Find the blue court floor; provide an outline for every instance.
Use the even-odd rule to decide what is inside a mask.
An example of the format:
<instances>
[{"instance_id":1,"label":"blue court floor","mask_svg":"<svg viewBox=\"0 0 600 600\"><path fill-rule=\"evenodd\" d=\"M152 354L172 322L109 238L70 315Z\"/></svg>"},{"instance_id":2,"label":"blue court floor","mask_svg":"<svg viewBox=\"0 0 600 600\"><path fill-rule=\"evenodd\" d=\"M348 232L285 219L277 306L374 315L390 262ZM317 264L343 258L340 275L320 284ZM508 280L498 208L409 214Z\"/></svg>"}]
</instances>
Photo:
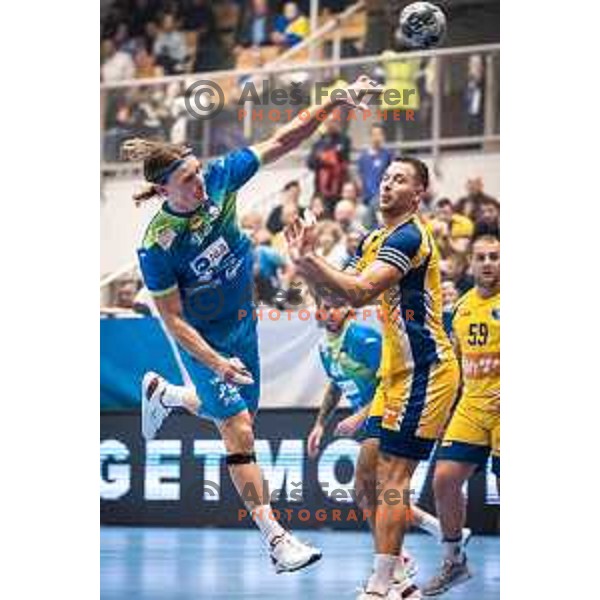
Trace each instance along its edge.
<instances>
[{"instance_id":1,"label":"blue court floor","mask_svg":"<svg viewBox=\"0 0 600 600\"><path fill-rule=\"evenodd\" d=\"M363 532L299 531L299 538L311 541L323 549L323 560L304 571L295 574L275 575L257 532L249 530L133 528L103 527L101 531L101 600L228 600L242 598L256 600L314 600L318 599L355 600L357 585L368 576L371 564L371 544L369 535ZM473 537L468 548L469 561L474 574L473 578L442 596L448 600L498 600L500 596L499 571L499 537ZM407 539L407 547L417 560L419 567L416 583L421 583L433 573L440 560L440 547L431 537L421 534L410 534Z\"/></svg>"}]
</instances>

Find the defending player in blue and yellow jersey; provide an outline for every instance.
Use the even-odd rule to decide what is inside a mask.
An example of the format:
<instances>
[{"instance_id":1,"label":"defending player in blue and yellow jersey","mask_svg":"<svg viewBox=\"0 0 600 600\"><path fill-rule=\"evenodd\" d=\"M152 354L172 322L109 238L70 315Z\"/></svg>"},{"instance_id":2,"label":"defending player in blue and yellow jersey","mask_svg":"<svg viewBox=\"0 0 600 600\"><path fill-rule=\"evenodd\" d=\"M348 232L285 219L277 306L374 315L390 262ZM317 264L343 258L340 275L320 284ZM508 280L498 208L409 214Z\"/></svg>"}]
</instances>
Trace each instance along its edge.
<instances>
[{"instance_id":1,"label":"defending player in blue and yellow jersey","mask_svg":"<svg viewBox=\"0 0 600 600\"><path fill-rule=\"evenodd\" d=\"M471 244L471 268L476 286L457 301L452 324L454 342L461 360L463 385L461 396L438 451L433 484L438 514L443 532L444 556L440 570L423 589L425 595L437 595L471 577L461 532L466 520L465 500L462 494L463 485L476 471L485 467L491 451L492 457L492 469L499 481L500 471L500 247L498 233L479 233Z\"/></svg>"},{"instance_id":2,"label":"defending player in blue and yellow jersey","mask_svg":"<svg viewBox=\"0 0 600 600\"><path fill-rule=\"evenodd\" d=\"M377 470L383 501L377 506L373 573L357 599L366 600L383 597L392 592L407 600L420 597L420 593L410 579L397 570L407 519L408 503L386 501L386 493L409 498L411 477L419 461L427 459L443 428L458 389L459 369L452 347L443 327L439 255L432 236L420 222L417 212L422 197L428 187L429 177L427 166L417 159L406 157L394 160L384 174L380 187L380 208L384 226L373 233L362 243L351 270L346 272L336 270L315 253L313 228L299 220L285 228L292 258L303 275L325 294L340 296L355 307L372 303L378 297L382 297L383 345L379 384L371 413L374 419L381 415L381 426Z\"/></svg>"}]
</instances>

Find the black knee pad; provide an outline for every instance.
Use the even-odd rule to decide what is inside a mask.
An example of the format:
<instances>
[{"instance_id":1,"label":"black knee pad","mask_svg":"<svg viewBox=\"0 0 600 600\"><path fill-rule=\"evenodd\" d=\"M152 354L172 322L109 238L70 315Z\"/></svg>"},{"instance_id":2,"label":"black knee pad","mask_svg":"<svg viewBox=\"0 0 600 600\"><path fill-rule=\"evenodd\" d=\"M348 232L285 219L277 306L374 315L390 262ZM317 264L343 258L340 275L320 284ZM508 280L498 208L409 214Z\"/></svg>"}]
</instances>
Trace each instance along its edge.
<instances>
[{"instance_id":1,"label":"black knee pad","mask_svg":"<svg viewBox=\"0 0 600 600\"><path fill-rule=\"evenodd\" d=\"M256 463L256 456L255 451L251 453L240 453L230 454L226 456L226 463L228 466L235 465L247 464Z\"/></svg>"}]
</instances>

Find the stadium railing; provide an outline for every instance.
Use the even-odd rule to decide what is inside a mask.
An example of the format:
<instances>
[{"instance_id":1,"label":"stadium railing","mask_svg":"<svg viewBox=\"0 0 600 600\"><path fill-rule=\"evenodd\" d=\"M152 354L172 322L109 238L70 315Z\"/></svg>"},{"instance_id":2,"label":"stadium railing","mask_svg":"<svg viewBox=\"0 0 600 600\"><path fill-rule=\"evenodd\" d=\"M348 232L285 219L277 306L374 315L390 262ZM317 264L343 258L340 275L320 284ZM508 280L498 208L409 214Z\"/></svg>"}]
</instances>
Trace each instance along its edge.
<instances>
[{"instance_id":1,"label":"stadium railing","mask_svg":"<svg viewBox=\"0 0 600 600\"><path fill-rule=\"evenodd\" d=\"M136 80L101 85L102 172L107 174L140 167L120 163L118 149L121 142L135 135L143 135L188 143L204 158L220 154L235 147L263 139L294 114L309 105L315 96L315 83L320 82L330 88L337 87L363 73L373 76L389 89L417 89L418 103L407 108L415 108L414 121L410 122L401 113L399 121L390 120L383 122L389 147L432 155L435 160L443 151L467 148L497 151L499 144L499 93L500 49L497 43L405 53L386 52L380 55L322 59L311 62L288 62L294 56L284 54L262 67ZM210 80L223 90L224 104L222 111L211 120L198 120L189 113L185 102L186 90L198 80ZM259 105L251 98L240 103L241 92L251 80L259 94L267 89L283 89L289 93L299 85L302 97L302 104L276 103L273 98ZM369 126L383 117L376 112L379 107L373 107L373 115L367 119L345 122L344 127L352 137L354 148L367 143ZM332 32L326 24L321 32L323 39ZM302 157L311 145L306 143L298 152ZM406 106L394 106L404 112ZM293 54L305 51L299 47Z\"/></svg>"}]
</instances>

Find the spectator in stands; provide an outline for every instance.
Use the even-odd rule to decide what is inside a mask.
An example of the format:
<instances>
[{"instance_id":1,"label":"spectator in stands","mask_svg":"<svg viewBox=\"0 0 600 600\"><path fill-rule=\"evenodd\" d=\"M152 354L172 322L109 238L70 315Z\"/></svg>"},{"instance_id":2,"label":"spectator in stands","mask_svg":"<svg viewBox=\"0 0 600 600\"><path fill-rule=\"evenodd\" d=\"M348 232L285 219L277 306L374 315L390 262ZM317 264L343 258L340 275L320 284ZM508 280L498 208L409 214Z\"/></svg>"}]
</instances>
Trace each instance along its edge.
<instances>
[{"instance_id":1,"label":"spectator in stands","mask_svg":"<svg viewBox=\"0 0 600 600\"><path fill-rule=\"evenodd\" d=\"M484 193L484 185L481 177L472 177L467 179L466 186L467 195L458 200L456 207L457 211L466 216L475 222L478 220L479 216L480 207L483 201L494 198Z\"/></svg>"},{"instance_id":2,"label":"spectator in stands","mask_svg":"<svg viewBox=\"0 0 600 600\"><path fill-rule=\"evenodd\" d=\"M155 137L163 139L167 139L167 124L170 119L169 111L165 101L165 95L162 86L158 87L153 86L148 88L143 88L136 90L137 98L134 102L136 129L142 133L139 134L151 137Z\"/></svg>"},{"instance_id":3,"label":"spectator in stands","mask_svg":"<svg viewBox=\"0 0 600 600\"><path fill-rule=\"evenodd\" d=\"M283 228L273 236L271 244L273 248L274 248L283 255L287 257L288 255L288 249L287 242L284 235L283 229L297 219L300 215L300 208L294 201L287 201L283 203L281 213L281 221Z\"/></svg>"},{"instance_id":4,"label":"spectator in stands","mask_svg":"<svg viewBox=\"0 0 600 600\"><path fill-rule=\"evenodd\" d=\"M385 140L384 127L380 124L375 124L371 127L370 146L361 152L357 164L358 171L362 184L364 202L370 207L377 202L379 191L379 185L383 174L392 160L392 153L384 147Z\"/></svg>"},{"instance_id":5,"label":"spectator in stands","mask_svg":"<svg viewBox=\"0 0 600 600\"><path fill-rule=\"evenodd\" d=\"M442 289L443 318L444 327L449 336L452 331L452 319L453 317L455 304L459 297L458 291L453 281L449 279L442 281L441 291Z\"/></svg>"},{"instance_id":6,"label":"spectator in stands","mask_svg":"<svg viewBox=\"0 0 600 600\"><path fill-rule=\"evenodd\" d=\"M155 21L148 21L145 25L143 37L143 43L150 53L154 52L155 45L159 34L159 27Z\"/></svg>"},{"instance_id":7,"label":"spectator in stands","mask_svg":"<svg viewBox=\"0 0 600 600\"><path fill-rule=\"evenodd\" d=\"M208 26L198 30L196 49L193 66L193 71L197 73L232 68L233 64L230 59L226 51L213 20Z\"/></svg>"},{"instance_id":8,"label":"spectator in stands","mask_svg":"<svg viewBox=\"0 0 600 600\"><path fill-rule=\"evenodd\" d=\"M184 7L182 15L183 27L184 31L195 31L200 32L204 30L216 29L215 17L211 8L208 4L207 0L190 0Z\"/></svg>"},{"instance_id":9,"label":"spectator in stands","mask_svg":"<svg viewBox=\"0 0 600 600\"><path fill-rule=\"evenodd\" d=\"M163 16L160 30L154 43L153 51L157 58L157 62L162 66L167 74L175 74L183 71L184 65L188 52L184 35L181 31L177 30L175 17L173 13L168 13Z\"/></svg>"},{"instance_id":10,"label":"spectator in stands","mask_svg":"<svg viewBox=\"0 0 600 600\"><path fill-rule=\"evenodd\" d=\"M479 54L469 56L468 76L467 83L464 94L464 110L466 115L467 131L467 135L478 136L483 134L484 120L484 70L483 57Z\"/></svg>"},{"instance_id":11,"label":"spectator in stands","mask_svg":"<svg viewBox=\"0 0 600 600\"><path fill-rule=\"evenodd\" d=\"M473 277L468 271L468 262L466 254L461 254L453 253L440 261L440 269L443 280L451 280L454 284L460 296L473 287Z\"/></svg>"},{"instance_id":12,"label":"spectator in stands","mask_svg":"<svg viewBox=\"0 0 600 600\"><path fill-rule=\"evenodd\" d=\"M281 201L271 211L267 219L266 228L273 234L278 234L284 227L282 219L283 207L289 203L296 207L300 216L303 216L303 211L300 207L299 202L301 190L299 181L295 180L285 183L285 185L281 193Z\"/></svg>"},{"instance_id":13,"label":"spectator in stands","mask_svg":"<svg viewBox=\"0 0 600 600\"><path fill-rule=\"evenodd\" d=\"M126 52L117 49L115 43L112 39L106 39L102 41L101 50L102 63L101 70L101 77L103 82L115 82L124 80L133 79L135 75L135 66L132 57Z\"/></svg>"},{"instance_id":14,"label":"spectator in stands","mask_svg":"<svg viewBox=\"0 0 600 600\"><path fill-rule=\"evenodd\" d=\"M484 228L488 231L499 232L500 228L500 205L498 201L492 198L488 198L481 202L478 218L476 222L476 229L480 230Z\"/></svg>"},{"instance_id":15,"label":"spectator in stands","mask_svg":"<svg viewBox=\"0 0 600 600\"><path fill-rule=\"evenodd\" d=\"M113 41L118 49L128 54L132 57L135 55L138 45L135 39L130 36L129 30L127 24L124 22L120 22L113 37Z\"/></svg>"},{"instance_id":16,"label":"spectator in stands","mask_svg":"<svg viewBox=\"0 0 600 600\"><path fill-rule=\"evenodd\" d=\"M356 206L360 203L359 193L359 189L357 183L353 179L349 179L343 183L341 191L340 200L348 200Z\"/></svg>"},{"instance_id":17,"label":"spectator in stands","mask_svg":"<svg viewBox=\"0 0 600 600\"><path fill-rule=\"evenodd\" d=\"M331 218L337 201L340 197L343 184L347 180L351 147L350 138L341 131L339 113L333 111L325 122L325 133L313 144L307 163L309 168L315 172L315 191L324 199L327 217Z\"/></svg>"},{"instance_id":18,"label":"spectator in stands","mask_svg":"<svg viewBox=\"0 0 600 600\"><path fill-rule=\"evenodd\" d=\"M138 283L134 280L126 280L119 282L115 295L115 299L114 306L118 308L129 309L133 309L135 299L138 289Z\"/></svg>"},{"instance_id":19,"label":"spectator in stands","mask_svg":"<svg viewBox=\"0 0 600 600\"><path fill-rule=\"evenodd\" d=\"M340 269L348 262L349 257L346 251L344 236L342 229L339 224L328 221L323 221L317 225L316 235L317 233L316 251L317 255L321 256L331 265Z\"/></svg>"},{"instance_id":20,"label":"spectator in stands","mask_svg":"<svg viewBox=\"0 0 600 600\"><path fill-rule=\"evenodd\" d=\"M334 220L340 227L342 231L346 234L353 230L367 233L357 215L357 204L348 199L341 199L336 205L334 211Z\"/></svg>"},{"instance_id":21,"label":"spectator in stands","mask_svg":"<svg viewBox=\"0 0 600 600\"><path fill-rule=\"evenodd\" d=\"M128 25L131 35L136 38L145 36L147 24L153 21L156 16L156 2L149 0L133 0L133 5L131 9L126 12L128 19Z\"/></svg>"},{"instance_id":22,"label":"spectator in stands","mask_svg":"<svg viewBox=\"0 0 600 600\"><path fill-rule=\"evenodd\" d=\"M165 109L164 120L169 131L168 138L172 143L180 144L184 144L188 137L187 127L190 116L185 103L185 96L186 86L183 81L177 81L168 86L164 102Z\"/></svg>"},{"instance_id":23,"label":"spectator in stands","mask_svg":"<svg viewBox=\"0 0 600 600\"><path fill-rule=\"evenodd\" d=\"M474 229L473 223L469 218L455 212L452 202L447 198L442 198L436 203L435 216L431 223L431 228L440 250L442 256L446 256L451 253L459 253L463 254L467 251Z\"/></svg>"},{"instance_id":24,"label":"spectator in stands","mask_svg":"<svg viewBox=\"0 0 600 600\"><path fill-rule=\"evenodd\" d=\"M260 230L264 229L263 220L261 213L257 212L250 212L241 217L240 222L242 229L254 242L256 240L252 237Z\"/></svg>"},{"instance_id":25,"label":"spectator in stands","mask_svg":"<svg viewBox=\"0 0 600 600\"><path fill-rule=\"evenodd\" d=\"M286 2L283 6L283 13L275 18L274 26L274 30L272 34L272 42L287 49L299 43L309 35L310 28L308 19L303 15L295 2Z\"/></svg>"},{"instance_id":26,"label":"spectator in stands","mask_svg":"<svg viewBox=\"0 0 600 600\"><path fill-rule=\"evenodd\" d=\"M236 43L241 46L247 47L249 46L256 47L270 44L273 32L273 21L269 13L269 8L267 0L252 0L252 2L244 2L242 6L242 12L236 33Z\"/></svg>"},{"instance_id":27,"label":"spectator in stands","mask_svg":"<svg viewBox=\"0 0 600 600\"><path fill-rule=\"evenodd\" d=\"M135 55L134 60L136 70L135 75L136 78L148 78L159 77L165 74L162 67L156 64L155 58L147 49L143 44L137 51Z\"/></svg>"},{"instance_id":28,"label":"spectator in stands","mask_svg":"<svg viewBox=\"0 0 600 600\"><path fill-rule=\"evenodd\" d=\"M136 297L139 287L139 282L134 279L124 279L115 283L115 287L113 299L109 306L101 307L100 314L108 317L133 315L136 308Z\"/></svg>"},{"instance_id":29,"label":"spectator in stands","mask_svg":"<svg viewBox=\"0 0 600 600\"><path fill-rule=\"evenodd\" d=\"M356 254L361 243L365 236L360 230L350 230L345 237L345 244L346 252L348 259L344 267L348 264L349 260Z\"/></svg>"},{"instance_id":30,"label":"spectator in stands","mask_svg":"<svg viewBox=\"0 0 600 600\"><path fill-rule=\"evenodd\" d=\"M318 194L314 194L309 203L309 208L312 213L315 217L317 221L322 221L325 217L325 205L322 197Z\"/></svg>"},{"instance_id":31,"label":"spectator in stands","mask_svg":"<svg viewBox=\"0 0 600 600\"><path fill-rule=\"evenodd\" d=\"M271 237L267 229L260 229L253 234L253 240L255 247L254 257L255 255L254 272L257 301L283 309L287 298L285 290L293 272L293 268L289 260L275 249L269 246Z\"/></svg>"}]
</instances>

